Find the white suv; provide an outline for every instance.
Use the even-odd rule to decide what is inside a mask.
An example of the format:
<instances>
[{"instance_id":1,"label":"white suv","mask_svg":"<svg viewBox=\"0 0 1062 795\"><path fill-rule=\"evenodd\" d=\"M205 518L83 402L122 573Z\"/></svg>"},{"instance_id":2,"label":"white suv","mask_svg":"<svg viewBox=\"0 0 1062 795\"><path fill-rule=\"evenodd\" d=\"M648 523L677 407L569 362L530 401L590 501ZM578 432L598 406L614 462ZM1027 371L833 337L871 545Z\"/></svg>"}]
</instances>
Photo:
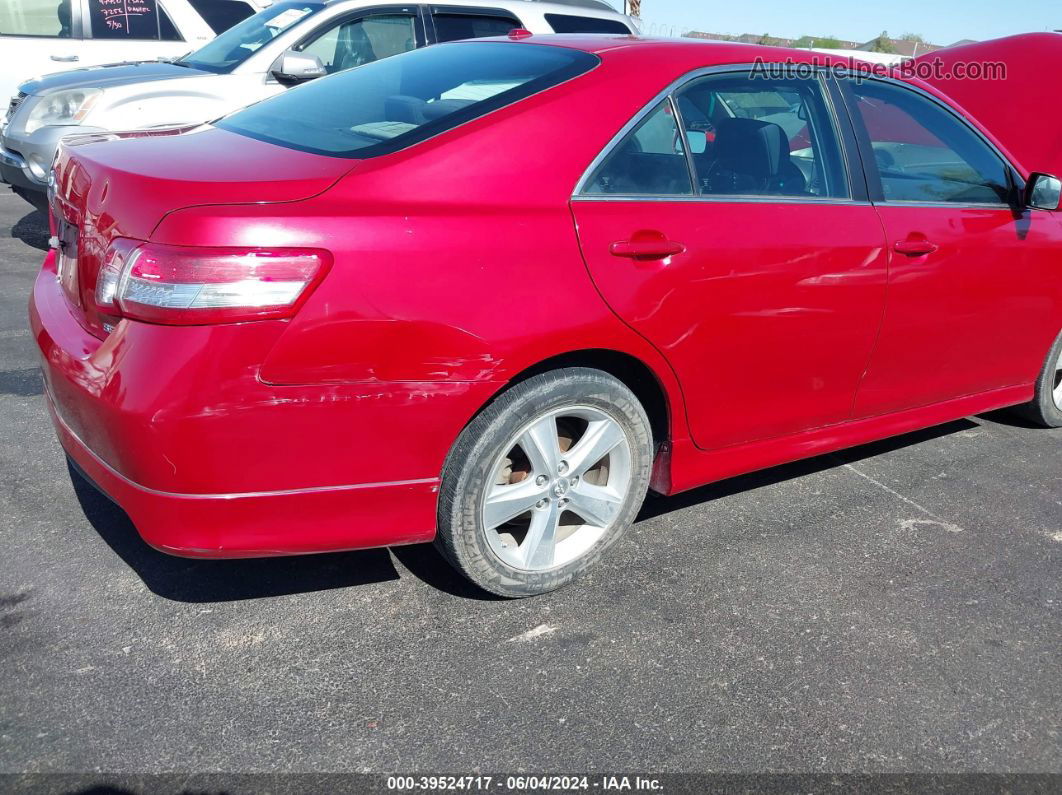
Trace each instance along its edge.
<instances>
[{"instance_id":1,"label":"white suv","mask_svg":"<svg viewBox=\"0 0 1062 795\"><path fill-rule=\"evenodd\" d=\"M189 125L212 120L304 81L438 42L506 34L518 27L534 33L589 33L628 34L638 31L633 21L600 0L483 0L435 0L429 4L390 2L383 0L282 0L226 31L196 51L174 61L122 65L57 74L22 84L0 135L0 175L18 194L43 207L49 166L60 137L77 132L100 132ZM85 0L94 3L116 0Z\"/></svg>"},{"instance_id":2,"label":"white suv","mask_svg":"<svg viewBox=\"0 0 1062 795\"><path fill-rule=\"evenodd\" d=\"M271 4L273 0L0 0L0 100L13 95L18 84L37 75L120 61L138 61L177 56L199 47L219 33Z\"/></svg>"}]
</instances>

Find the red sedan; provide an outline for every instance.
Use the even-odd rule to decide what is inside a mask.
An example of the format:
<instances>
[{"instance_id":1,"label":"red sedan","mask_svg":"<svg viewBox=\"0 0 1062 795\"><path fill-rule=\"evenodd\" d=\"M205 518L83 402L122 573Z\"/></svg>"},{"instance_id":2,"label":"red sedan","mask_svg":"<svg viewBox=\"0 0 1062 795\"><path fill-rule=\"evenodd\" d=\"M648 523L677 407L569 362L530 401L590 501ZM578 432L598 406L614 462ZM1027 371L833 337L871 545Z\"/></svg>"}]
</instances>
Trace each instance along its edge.
<instances>
[{"instance_id":1,"label":"red sedan","mask_svg":"<svg viewBox=\"0 0 1062 795\"><path fill-rule=\"evenodd\" d=\"M126 510L148 544L176 555L207 557L282 555L432 541L471 580L496 594L521 597L561 587L598 558L634 520L648 488L665 493L1010 405L1046 426L1062 426L1062 310L1060 181L1015 158L986 130L930 86L912 81L865 79L782 63L808 54L738 45L607 37L516 38L446 44L387 59L301 87L181 135L66 145L56 162L51 202L55 240L34 288L31 316L58 436L75 465Z\"/></svg>"}]
</instances>

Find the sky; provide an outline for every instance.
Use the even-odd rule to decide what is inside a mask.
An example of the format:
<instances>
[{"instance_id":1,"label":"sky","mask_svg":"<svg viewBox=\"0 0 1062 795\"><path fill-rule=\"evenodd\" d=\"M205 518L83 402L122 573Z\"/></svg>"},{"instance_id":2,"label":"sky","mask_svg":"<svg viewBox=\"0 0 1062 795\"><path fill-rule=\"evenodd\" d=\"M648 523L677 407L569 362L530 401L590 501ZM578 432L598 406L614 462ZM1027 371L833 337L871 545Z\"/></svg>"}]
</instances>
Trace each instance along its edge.
<instances>
[{"instance_id":1,"label":"sky","mask_svg":"<svg viewBox=\"0 0 1062 795\"><path fill-rule=\"evenodd\" d=\"M884 30L894 37L907 33L918 33L931 43L946 45L962 39L980 40L1024 32L1062 29L1062 2L1058 0L913 0L890 0L886 2L807 0L642 0L642 17L645 33L652 35L681 35L690 30L731 34L752 33L794 38L804 35L827 36L856 41L867 41L877 36ZM619 9L624 0L606 0Z\"/></svg>"}]
</instances>

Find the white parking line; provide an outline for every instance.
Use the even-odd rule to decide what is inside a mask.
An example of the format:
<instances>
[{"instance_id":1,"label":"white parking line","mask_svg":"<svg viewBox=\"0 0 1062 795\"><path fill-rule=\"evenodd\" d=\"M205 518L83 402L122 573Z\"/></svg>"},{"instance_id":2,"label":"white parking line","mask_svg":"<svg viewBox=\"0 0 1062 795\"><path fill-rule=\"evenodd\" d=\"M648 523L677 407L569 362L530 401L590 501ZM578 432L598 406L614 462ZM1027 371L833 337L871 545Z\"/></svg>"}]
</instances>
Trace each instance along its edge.
<instances>
[{"instance_id":1,"label":"white parking line","mask_svg":"<svg viewBox=\"0 0 1062 795\"><path fill-rule=\"evenodd\" d=\"M932 524L937 524L947 531L954 533L963 532L963 528L942 518L924 507L882 483L848 463L844 463L844 467L891 495L899 499L932 519ZM926 520L908 519L901 522L902 528L906 530L914 529L917 525L927 524Z\"/></svg>"}]
</instances>

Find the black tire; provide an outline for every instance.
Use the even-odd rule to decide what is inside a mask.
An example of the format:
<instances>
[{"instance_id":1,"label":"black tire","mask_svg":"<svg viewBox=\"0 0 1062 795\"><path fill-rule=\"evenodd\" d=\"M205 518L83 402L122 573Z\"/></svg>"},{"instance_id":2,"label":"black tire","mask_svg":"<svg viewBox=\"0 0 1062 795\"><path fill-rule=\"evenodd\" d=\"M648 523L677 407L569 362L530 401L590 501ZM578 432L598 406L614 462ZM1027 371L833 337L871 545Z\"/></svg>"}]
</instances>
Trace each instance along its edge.
<instances>
[{"instance_id":1,"label":"black tire","mask_svg":"<svg viewBox=\"0 0 1062 795\"><path fill-rule=\"evenodd\" d=\"M596 562L635 520L647 492L653 457L653 442L649 419L635 395L617 379L601 371L585 368L568 368L539 375L516 384L498 396L459 436L445 464L439 500L437 547L458 571L485 591L508 598L521 598L546 593L563 587ZM628 442L630 480L625 499L602 536L579 557L550 570L526 571L508 564L491 547L482 517L482 505L488 490L496 482L498 461L512 454L511 441L539 417L581 405L602 413L619 426Z\"/></svg>"},{"instance_id":2,"label":"black tire","mask_svg":"<svg viewBox=\"0 0 1062 795\"><path fill-rule=\"evenodd\" d=\"M1062 412L1054 396L1054 392L1059 386L1059 380L1062 375L1059 368L1062 361L1062 334L1060 334L1049 352L1042 370L1037 380L1034 400L1017 408L1018 412L1027 419L1049 428L1062 428Z\"/></svg>"}]
</instances>

